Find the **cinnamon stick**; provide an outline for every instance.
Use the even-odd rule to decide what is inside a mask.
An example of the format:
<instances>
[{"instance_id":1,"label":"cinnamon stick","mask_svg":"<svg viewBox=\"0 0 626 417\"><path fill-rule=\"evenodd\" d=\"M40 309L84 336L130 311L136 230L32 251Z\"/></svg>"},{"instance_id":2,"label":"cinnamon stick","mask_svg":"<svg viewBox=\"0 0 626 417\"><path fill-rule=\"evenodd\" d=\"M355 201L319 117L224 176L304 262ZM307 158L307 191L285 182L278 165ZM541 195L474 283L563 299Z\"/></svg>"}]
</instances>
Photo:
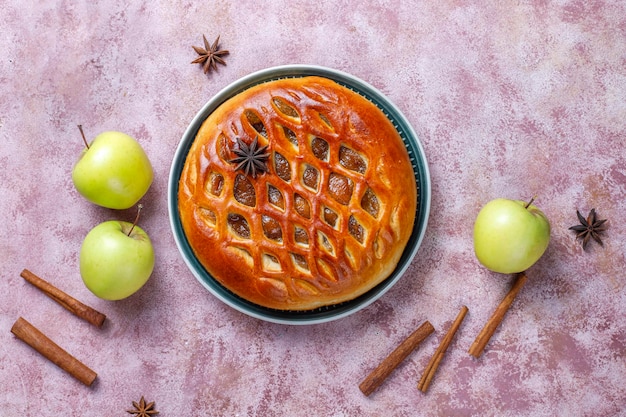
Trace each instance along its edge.
<instances>
[{"instance_id":1,"label":"cinnamon stick","mask_svg":"<svg viewBox=\"0 0 626 417\"><path fill-rule=\"evenodd\" d=\"M512 304L515 298L525 283L527 278L525 271L517 274L514 282L511 288L494 312L477 337L469 349L469 353L474 357L479 358L487 344L502 321L506 313Z\"/></svg>"},{"instance_id":2,"label":"cinnamon stick","mask_svg":"<svg viewBox=\"0 0 626 417\"><path fill-rule=\"evenodd\" d=\"M424 339L434 332L434 329L430 322L426 321L410 335L391 353L363 380L359 386L360 390L367 396L376 390L393 371Z\"/></svg>"},{"instance_id":3,"label":"cinnamon stick","mask_svg":"<svg viewBox=\"0 0 626 417\"><path fill-rule=\"evenodd\" d=\"M91 386L97 375L96 373L63 349L23 318L19 317L12 327L11 332L38 352L75 378L87 386Z\"/></svg>"},{"instance_id":4,"label":"cinnamon stick","mask_svg":"<svg viewBox=\"0 0 626 417\"><path fill-rule=\"evenodd\" d=\"M468 308L463 305L451 327L443 339L429 362L425 371L421 379L418 384L418 389L423 392L426 392L443 358L445 353L451 342L454 336L468 312Z\"/></svg>"},{"instance_id":5,"label":"cinnamon stick","mask_svg":"<svg viewBox=\"0 0 626 417\"><path fill-rule=\"evenodd\" d=\"M62 291L33 273L26 269L24 269L20 275L22 277L47 295L76 316L87 321L97 327L101 327L106 319L105 315L86 305Z\"/></svg>"}]
</instances>

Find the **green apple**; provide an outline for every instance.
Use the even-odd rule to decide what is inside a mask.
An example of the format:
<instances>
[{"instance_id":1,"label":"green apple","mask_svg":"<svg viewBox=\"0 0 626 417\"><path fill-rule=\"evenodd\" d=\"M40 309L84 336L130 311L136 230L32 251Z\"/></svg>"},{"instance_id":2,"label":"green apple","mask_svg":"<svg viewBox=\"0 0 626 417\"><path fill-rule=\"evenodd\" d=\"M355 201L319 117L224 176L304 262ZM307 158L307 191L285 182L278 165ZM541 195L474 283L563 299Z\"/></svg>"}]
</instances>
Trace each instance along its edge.
<instances>
[{"instance_id":1,"label":"green apple","mask_svg":"<svg viewBox=\"0 0 626 417\"><path fill-rule=\"evenodd\" d=\"M126 209L132 207L145 195L153 180L153 169L147 156L138 142L130 136L120 132L110 131L102 133L95 138L91 144L87 144L81 125L79 126L86 148L74 167L72 174L73 183L80 194L93 203L107 208L118 209Z\"/></svg>"},{"instance_id":2,"label":"green apple","mask_svg":"<svg viewBox=\"0 0 626 417\"><path fill-rule=\"evenodd\" d=\"M119 300L127 297L138 291L148 280L153 270L155 262L154 250L150 239L146 232L134 224L123 221L112 220L101 223L93 228L84 239L80 252L80 271L83 281L89 290L100 298L110 300Z\"/></svg>"},{"instance_id":3,"label":"green apple","mask_svg":"<svg viewBox=\"0 0 626 417\"><path fill-rule=\"evenodd\" d=\"M481 264L493 271L506 274L521 272L529 268L543 255L550 241L550 224L544 213L531 202L498 198L487 203L480 211L476 219L474 227L474 251Z\"/></svg>"}]
</instances>

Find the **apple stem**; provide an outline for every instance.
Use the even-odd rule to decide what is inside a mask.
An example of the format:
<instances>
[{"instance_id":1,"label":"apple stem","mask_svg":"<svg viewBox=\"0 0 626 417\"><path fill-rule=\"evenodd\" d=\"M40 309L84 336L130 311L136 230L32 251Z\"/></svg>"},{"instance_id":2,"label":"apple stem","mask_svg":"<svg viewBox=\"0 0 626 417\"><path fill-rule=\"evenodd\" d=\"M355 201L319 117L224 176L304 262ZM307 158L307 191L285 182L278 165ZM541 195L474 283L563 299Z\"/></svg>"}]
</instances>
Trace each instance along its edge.
<instances>
[{"instance_id":1,"label":"apple stem","mask_svg":"<svg viewBox=\"0 0 626 417\"><path fill-rule=\"evenodd\" d=\"M130 237L131 234L138 222L140 215L141 209L143 208L143 204L139 204L136 216L132 226L127 235L128 236Z\"/></svg>"},{"instance_id":2,"label":"apple stem","mask_svg":"<svg viewBox=\"0 0 626 417\"><path fill-rule=\"evenodd\" d=\"M89 149L90 147L86 139L85 135L83 131L82 125L79 124L78 127L82 136L82 138L86 148Z\"/></svg>"},{"instance_id":3,"label":"apple stem","mask_svg":"<svg viewBox=\"0 0 626 417\"><path fill-rule=\"evenodd\" d=\"M536 198L536 196L533 196L530 200L525 206L526 209L533 203Z\"/></svg>"}]
</instances>

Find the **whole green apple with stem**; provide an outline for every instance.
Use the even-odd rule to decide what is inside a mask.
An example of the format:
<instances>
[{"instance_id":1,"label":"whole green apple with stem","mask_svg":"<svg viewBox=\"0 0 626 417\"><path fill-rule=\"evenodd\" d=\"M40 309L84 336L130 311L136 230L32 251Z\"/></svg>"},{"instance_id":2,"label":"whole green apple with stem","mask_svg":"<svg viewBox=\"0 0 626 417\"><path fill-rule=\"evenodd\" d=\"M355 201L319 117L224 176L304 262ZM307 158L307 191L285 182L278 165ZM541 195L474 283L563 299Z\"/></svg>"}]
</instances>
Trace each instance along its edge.
<instances>
[{"instance_id":1,"label":"whole green apple with stem","mask_svg":"<svg viewBox=\"0 0 626 417\"><path fill-rule=\"evenodd\" d=\"M135 139L128 135L120 132L110 131L99 134L92 142L88 144L81 125L79 125L85 148L80 158L75 165L72 172L72 180L78 192L91 202L104 207L114 209L127 209L136 204L147 192L153 180L153 170L149 160L142 147Z\"/></svg>"},{"instance_id":2,"label":"whole green apple with stem","mask_svg":"<svg viewBox=\"0 0 626 417\"><path fill-rule=\"evenodd\" d=\"M91 292L100 298L108 300L119 300L128 297L138 291L148 280L152 273L155 262L155 254L150 238L144 230L137 226L141 206L140 204L134 223L112 220L101 223L93 228L85 237L80 252L80 272L84 283Z\"/></svg>"},{"instance_id":3,"label":"whole green apple with stem","mask_svg":"<svg viewBox=\"0 0 626 417\"><path fill-rule=\"evenodd\" d=\"M499 198L489 202L482 208L477 216L474 226L474 247L475 253L480 263L492 271L506 274L522 272L529 268L543 255L550 241L550 224L546 216L539 208L532 204L534 198L529 202Z\"/></svg>"}]
</instances>

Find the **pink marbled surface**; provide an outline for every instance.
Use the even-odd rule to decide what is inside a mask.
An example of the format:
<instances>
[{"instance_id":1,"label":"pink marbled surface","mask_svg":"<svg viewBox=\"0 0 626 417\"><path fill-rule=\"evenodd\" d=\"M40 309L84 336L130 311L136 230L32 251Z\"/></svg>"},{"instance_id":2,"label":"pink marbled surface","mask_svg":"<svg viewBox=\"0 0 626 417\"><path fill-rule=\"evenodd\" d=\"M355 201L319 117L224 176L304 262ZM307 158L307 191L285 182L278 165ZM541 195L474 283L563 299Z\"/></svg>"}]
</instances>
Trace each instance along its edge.
<instances>
[{"instance_id":1,"label":"pink marbled surface","mask_svg":"<svg viewBox=\"0 0 626 417\"><path fill-rule=\"evenodd\" d=\"M142 396L156 401L160 416L605 416L626 415L626 323L624 216L626 208L626 5L623 1L579 0L511 2L418 1L334 2L228 2L89 2L0 0L0 193L2 278L0 288L0 416L122 416ZM210 295L190 274L177 250L168 224L166 196L169 167L182 133L200 107L221 88L247 74L267 67L293 63L322 65L352 73L379 88L404 112L420 137L428 157L432 179L432 214L422 247L405 276L384 297L356 315L326 324L294 327L263 322L234 311ZM97 300L83 285L78 272L78 252L85 233L102 220L133 218L133 210L118 212L91 206L74 191L69 173L82 148L76 124L82 123L90 136L111 128L132 134L142 143L155 167L155 182L145 198L142 225L153 238L158 261L151 280L139 293L121 302ZM481 205L494 197L528 198L534 194L553 224L552 240L546 255L529 272L530 278L483 356L475 361L466 351L507 289L507 280L480 267L472 252L472 222ZM100 374L93 388L84 387L11 335L10 326L21 315ZM371 397L362 396L357 384L406 336L426 318L438 329ZM108 315L108 323L100 331L75 318L18 277L25 267ZM567 227L576 223L575 211L594 208L610 222L604 249L594 244L584 253ZM430 357L463 303L470 310L426 395L415 387ZM207 76L191 62L203 33L211 40L220 33L228 64Z\"/></svg>"}]
</instances>

